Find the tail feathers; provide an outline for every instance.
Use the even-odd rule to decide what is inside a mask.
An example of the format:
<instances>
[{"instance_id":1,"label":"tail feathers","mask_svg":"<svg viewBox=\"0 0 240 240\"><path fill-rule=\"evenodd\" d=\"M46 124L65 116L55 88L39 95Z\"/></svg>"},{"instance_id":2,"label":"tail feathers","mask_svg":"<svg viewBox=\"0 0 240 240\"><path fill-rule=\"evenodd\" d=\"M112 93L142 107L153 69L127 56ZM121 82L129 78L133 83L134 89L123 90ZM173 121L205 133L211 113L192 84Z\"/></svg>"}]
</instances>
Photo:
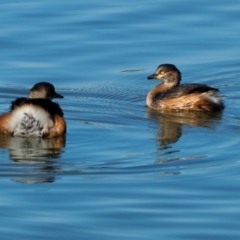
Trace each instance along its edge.
<instances>
[{"instance_id":1,"label":"tail feathers","mask_svg":"<svg viewBox=\"0 0 240 240\"><path fill-rule=\"evenodd\" d=\"M11 131L13 136L32 137L43 137L43 136L48 134L49 129L53 126L53 123L49 115L45 110L40 107L38 107L30 105L25 105L15 109L12 113L12 118L10 124Z\"/></svg>"},{"instance_id":2,"label":"tail feathers","mask_svg":"<svg viewBox=\"0 0 240 240\"><path fill-rule=\"evenodd\" d=\"M220 111L224 109L224 105L222 100L222 96L221 98L216 91L209 91L204 93L203 92L202 96L206 101L207 105L210 111Z\"/></svg>"}]
</instances>

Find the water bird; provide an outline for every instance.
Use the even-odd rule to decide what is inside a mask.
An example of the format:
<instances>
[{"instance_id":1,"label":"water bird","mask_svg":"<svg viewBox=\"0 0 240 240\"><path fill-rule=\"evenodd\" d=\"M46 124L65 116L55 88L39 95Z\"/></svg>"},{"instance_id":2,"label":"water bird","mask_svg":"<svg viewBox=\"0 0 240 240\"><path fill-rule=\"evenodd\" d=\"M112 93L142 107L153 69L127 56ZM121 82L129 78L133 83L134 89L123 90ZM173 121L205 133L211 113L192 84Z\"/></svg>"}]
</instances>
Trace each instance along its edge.
<instances>
[{"instance_id":1,"label":"water bird","mask_svg":"<svg viewBox=\"0 0 240 240\"><path fill-rule=\"evenodd\" d=\"M162 80L162 83L153 88L148 94L146 100L146 105L152 109L173 110L191 110L202 111L215 112L220 111L224 109L224 105L220 96L216 94L220 91L216 88L210 87L204 84L193 83L191 84L184 84L180 85L181 77L181 73L174 64L160 64L154 74L150 75L147 79L155 79Z\"/></svg>"},{"instance_id":2,"label":"water bird","mask_svg":"<svg viewBox=\"0 0 240 240\"><path fill-rule=\"evenodd\" d=\"M18 98L11 103L10 110L8 113L5 113L0 116L0 132L7 135L25 137L43 137L50 138L64 135L66 132L66 123L63 117L63 112L59 105L51 100L54 98L62 98L64 97L56 92L54 87L51 83L45 82L39 82L32 87L29 91L28 98Z\"/></svg>"}]
</instances>

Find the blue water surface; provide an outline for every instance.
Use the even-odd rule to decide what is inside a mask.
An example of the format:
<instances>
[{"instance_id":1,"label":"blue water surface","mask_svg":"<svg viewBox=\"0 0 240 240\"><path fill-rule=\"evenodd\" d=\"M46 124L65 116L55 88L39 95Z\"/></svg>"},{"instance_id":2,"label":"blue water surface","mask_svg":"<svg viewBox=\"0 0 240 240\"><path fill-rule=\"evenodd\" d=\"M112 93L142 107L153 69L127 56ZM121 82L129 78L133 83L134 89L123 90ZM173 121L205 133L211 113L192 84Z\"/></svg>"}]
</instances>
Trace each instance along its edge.
<instances>
[{"instance_id":1,"label":"blue water surface","mask_svg":"<svg viewBox=\"0 0 240 240\"><path fill-rule=\"evenodd\" d=\"M65 1L5 0L0 2L0 71L1 75L0 94L0 113L8 112L11 101L17 97L26 96L28 91L37 81L50 81L64 98L57 101L63 109L68 128L66 136L54 139L29 139L0 136L0 189L0 227L1 239L201 239L239 239L240 235L240 174L239 143L240 127L239 80L240 24L239 19L240 3L234 0L224 1L167 1L163 0L117 1L79 1L73 0ZM184 83L202 83L219 88L225 104L225 110L218 114L176 113L162 113L149 110L145 105L146 94L159 82L145 80L162 63L173 63L181 70Z\"/></svg>"}]
</instances>

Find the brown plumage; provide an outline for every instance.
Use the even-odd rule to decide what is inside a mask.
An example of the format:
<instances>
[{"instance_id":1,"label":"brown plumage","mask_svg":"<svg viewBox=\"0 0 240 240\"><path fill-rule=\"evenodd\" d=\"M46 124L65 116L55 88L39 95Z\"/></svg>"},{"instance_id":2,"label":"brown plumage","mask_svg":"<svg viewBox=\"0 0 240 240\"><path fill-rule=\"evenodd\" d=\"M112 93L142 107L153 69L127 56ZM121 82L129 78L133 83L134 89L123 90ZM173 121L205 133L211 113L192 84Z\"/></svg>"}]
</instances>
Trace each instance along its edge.
<instances>
[{"instance_id":1,"label":"brown plumage","mask_svg":"<svg viewBox=\"0 0 240 240\"><path fill-rule=\"evenodd\" d=\"M185 84L179 85L181 80L181 73L174 65L170 64L162 64L157 68L156 72L148 77L148 79L158 79L163 81L163 83L158 85L150 91L147 97L146 102L147 106L154 109L179 110L186 110L209 111L220 111L224 109L224 106L220 97L216 95L219 89L210 87L204 84Z\"/></svg>"},{"instance_id":2,"label":"brown plumage","mask_svg":"<svg viewBox=\"0 0 240 240\"><path fill-rule=\"evenodd\" d=\"M4 134L15 136L28 137L45 137L49 138L57 136L63 136L66 132L66 123L63 117L63 113L61 107L56 103L51 101L52 98L64 98L60 94L56 93L53 85L49 83L45 82L40 82L35 85L29 92L29 98L18 98L12 102L9 113L5 113L0 116L0 132Z\"/></svg>"}]
</instances>

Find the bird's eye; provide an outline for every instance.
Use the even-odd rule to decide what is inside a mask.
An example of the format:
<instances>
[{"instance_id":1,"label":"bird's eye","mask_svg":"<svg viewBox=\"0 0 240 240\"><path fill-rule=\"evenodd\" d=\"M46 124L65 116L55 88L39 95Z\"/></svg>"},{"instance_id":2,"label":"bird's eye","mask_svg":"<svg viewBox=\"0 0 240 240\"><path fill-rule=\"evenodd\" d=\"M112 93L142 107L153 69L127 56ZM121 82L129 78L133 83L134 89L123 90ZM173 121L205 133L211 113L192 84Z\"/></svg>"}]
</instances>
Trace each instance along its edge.
<instances>
[{"instance_id":1,"label":"bird's eye","mask_svg":"<svg viewBox=\"0 0 240 240\"><path fill-rule=\"evenodd\" d=\"M162 69L162 71L160 71L160 74L163 75L165 73Z\"/></svg>"}]
</instances>

